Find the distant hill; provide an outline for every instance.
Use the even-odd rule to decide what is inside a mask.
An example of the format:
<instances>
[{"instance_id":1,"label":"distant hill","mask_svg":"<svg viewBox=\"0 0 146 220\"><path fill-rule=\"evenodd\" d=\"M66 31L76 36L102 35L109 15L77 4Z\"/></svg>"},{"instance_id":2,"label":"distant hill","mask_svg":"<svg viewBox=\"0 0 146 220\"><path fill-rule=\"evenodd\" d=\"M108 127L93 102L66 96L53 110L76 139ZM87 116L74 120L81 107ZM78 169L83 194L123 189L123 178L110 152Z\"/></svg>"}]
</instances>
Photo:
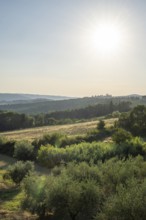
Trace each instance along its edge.
<instances>
[{"instance_id":1,"label":"distant hill","mask_svg":"<svg viewBox=\"0 0 146 220\"><path fill-rule=\"evenodd\" d=\"M9 93L0 93L0 104L17 104L26 103L35 102L39 102L47 100L64 100L71 99L71 97L61 96L44 95L32 94L25 94Z\"/></svg>"},{"instance_id":2,"label":"distant hill","mask_svg":"<svg viewBox=\"0 0 146 220\"><path fill-rule=\"evenodd\" d=\"M133 106L137 105L138 104L146 104L146 100L141 98L141 95L140 97L130 96L112 97L112 96L107 95L105 96L96 96L80 98L69 99L66 96L66 100L54 100L40 99L42 100L36 99L32 99L30 98L29 101L25 102L26 103L21 102L13 104L11 103L3 105L1 103L0 108L0 110L16 111L17 112L31 114L45 113L49 113L57 111L61 111L70 110L88 107L88 106L92 105L103 104L107 104L112 101L114 103L118 103L123 101L127 101L131 102ZM28 95L30 97L32 97L31 96L36 98L37 95ZM51 96L47 96L48 98ZM27 97L27 94L26 96L23 97Z\"/></svg>"}]
</instances>

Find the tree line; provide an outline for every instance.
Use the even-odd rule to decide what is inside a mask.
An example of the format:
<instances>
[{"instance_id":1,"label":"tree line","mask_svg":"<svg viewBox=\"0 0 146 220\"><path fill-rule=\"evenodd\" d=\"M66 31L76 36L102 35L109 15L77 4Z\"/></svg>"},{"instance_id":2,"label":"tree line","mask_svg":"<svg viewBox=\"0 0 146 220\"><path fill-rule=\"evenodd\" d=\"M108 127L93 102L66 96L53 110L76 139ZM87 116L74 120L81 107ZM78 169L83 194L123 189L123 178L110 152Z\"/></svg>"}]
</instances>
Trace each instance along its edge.
<instances>
[{"instance_id":1,"label":"tree line","mask_svg":"<svg viewBox=\"0 0 146 220\"><path fill-rule=\"evenodd\" d=\"M4 111L0 111L0 131L6 131L20 129L29 128L33 127L49 125L66 124L72 123L77 120L81 120L93 118L103 116L110 114L115 111L124 112L126 112L130 110L130 102L122 102L115 104L111 101L110 103L104 104L99 104L91 106L89 106L85 108L78 109L65 111L59 111L46 114L28 115L15 112Z\"/></svg>"}]
</instances>

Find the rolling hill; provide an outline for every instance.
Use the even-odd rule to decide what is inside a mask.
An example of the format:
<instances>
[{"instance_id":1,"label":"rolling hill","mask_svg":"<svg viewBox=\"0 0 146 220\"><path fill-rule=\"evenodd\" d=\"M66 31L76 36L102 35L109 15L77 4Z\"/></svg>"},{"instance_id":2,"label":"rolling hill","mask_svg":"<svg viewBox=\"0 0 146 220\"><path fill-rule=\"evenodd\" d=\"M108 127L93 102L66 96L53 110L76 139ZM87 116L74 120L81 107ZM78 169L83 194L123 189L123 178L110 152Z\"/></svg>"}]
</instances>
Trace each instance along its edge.
<instances>
[{"instance_id":1,"label":"rolling hill","mask_svg":"<svg viewBox=\"0 0 146 220\"><path fill-rule=\"evenodd\" d=\"M131 102L133 106L137 105L138 104L146 104L146 99L143 99L142 96L121 96L113 97L108 95L104 96L96 96L80 98L74 98L64 97L60 97L60 100L50 100L49 97L51 97L52 96L47 96L48 98L44 100L44 96L34 95L25 95L23 101L21 101L17 99L21 97L20 96L16 96L17 100L15 99L18 103L14 103L14 98L13 99L13 103L8 102L7 104L0 104L0 110L4 110L13 111L21 113L33 114L44 113L49 113L57 111L61 111L70 110L88 107L88 106L92 105L103 104L107 104L111 102L112 101L113 103L117 103L125 101ZM27 101L26 97L30 97ZM2 100L1 96L0 95L0 100ZM38 97L42 99L40 99L36 98Z\"/></svg>"},{"instance_id":2,"label":"rolling hill","mask_svg":"<svg viewBox=\"0 0 146 220\"><path fill-rule=\"evenodd\" d=\"M71 99L71 97L61 96L44 95L34 94L27 94L11 93L0 93L0 104L16 104L20 103L19 104L23 103L36 102L52 100L62 100Z\"/></svg>"}]
</instances>

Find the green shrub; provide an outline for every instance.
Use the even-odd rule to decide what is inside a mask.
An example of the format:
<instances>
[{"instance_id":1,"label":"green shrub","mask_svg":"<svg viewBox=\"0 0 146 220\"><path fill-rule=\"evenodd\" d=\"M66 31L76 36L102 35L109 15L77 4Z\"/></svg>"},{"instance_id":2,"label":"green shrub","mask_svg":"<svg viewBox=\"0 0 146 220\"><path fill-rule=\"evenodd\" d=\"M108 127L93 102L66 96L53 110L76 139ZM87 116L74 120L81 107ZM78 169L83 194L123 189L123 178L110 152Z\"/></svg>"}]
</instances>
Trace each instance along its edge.
<instances>
[{"instance_id":1,"label":"green shrub","mask_svg":"<svg viewBox=\"0 0 146 220\"><path fill-rule=\"evenodd\" d=\"M131 138L131 139L124 142L118 145L117 145L115 154L121 158L126 157L124 158L128 158L130 155L135 157L136 156L140 155L144 157L145 159L146 157L146 144L142 139L138 137L133 137L135 138Z\"/></svg>"},{"instance_id":2,"label":"green shrub","mask_svg":"<svg viewBox=\"0 0 146 220\"><path fill-rule=\"evenodd\" d=\"M136 136L136 135L141 136L145 136L146 132L146 106L142 105L139 105L134 108L133 109L130 113L126 114L121 114L121 115L118 122L117 121L117 126L120 127L125 128L123 129L129 130L132 134Z\"/></svg>"},{"instance_id":3,"label":"green shrub","mask_svg":"<svg viewBox=\"0 0 146 220\"><path fill-rule=\"evenodd\" d=\"M93 219L96 215L96 219L105 220L130 220L144 220L146 217L145 204L146 206L146 163L140 155L139 157L120 160L117 158L113 158L103 163L101 161L96 165L91 163L90 165L84 162L78 164L76 163L70 163L65 166L56 167L48 177L30 176L26 177L24 183L24 188L26 195L23 203L25 208L33 213L37 213L40 217L40 219L50 219L51 217L56 220L64 219L67 220L80 220L84 219L86 220Z\"/></svg>"},{"instance_id":4,"label":"green shrub","mask_svg":"<svg viewBox=\"0 0 146 220\"><path fill-rule=\"evenodd\" d=\"M60 147L61 148L75 144L78 144L85 141L86 136L85 135L83 136L79 136L73 137L63 136L60 140L59 148Z\"/></svg>"},{"instance_id":5,"label":"green shrub","mask_svg":"<svg viewBox=\"0 0 146 220\"><path fill-rule=\"evenodd\" d=\"M74 162L67 164L66 174L72 178L74 180L76 180L80 182L83 181L88 180L92 180L96 182L101 183L101 176L102 178L100 166L95 165L91 163L91 165L87 164L89 163L83 162L82 162L78 164ZM54 175L54 170L56 174L56 166L52 171Z\"/></svg>"},{"instance_id":6,"label":"green shrub","mask_svg":"<svg viewBox=\"0 0 146 220\"><path fill-rule=\"evenodd\" d=\"M19 161L17 162L13 165L9 166L7 171L4 175L4 178L8 178L12 179L13 182L17 184L20 184L22 180L23 180L25 176L29 174L30 172L34 171L34 164L31 162L29 161L25 162Z\"/></svg>"},{"instance_id":7,"label":"green shrub","mask_svg":"<svg viewBox=\"0 0 146 220\"><path fill-rule=\"evenodd\" d=\"M14 157L18 159L19 160L25 161L30 160L34 160L35 158L35 154L34 147L30 142L26 141L19 141L21 142L16 142L14 149Z\"/></svg>"},{"instance_id":8,"label":"green shrub","mask_svg":"<svg viewBox=\"0 0 146 220\"><path fill-rule=\"evenodd\" d=\"M60 165L62 161L66 161L67 160L66 155L67 157L66 150L67 149L61 148L56 148L50 145L45 145L47 146L41 146L41 147L38 152L38 156L37 158L39 163L44 166L49 168L53 168L55 166Z\"/></svg>"},{"instance_id":9,"label":"green shrub","mask_svg":"<svg viewBox=\"0 0 146 220\"><path fill-rule=\"evenodd\" d=\"M123 184L118 185L116 194L115 194L108 198L104 205L103 210L98 214L96 219L107 220L134 220L145 220L146 218L146 208L145 210L146 202L146 178L144 181L140 182L138 180L131 178L133 179L128 180L125 186L121 185Z\"/></svg>"},{"instance_id":10,"label":"green shrub","mask_svg":"<svg viewBox=\"0 0 146 220\"><path fill-rule=\"evenodd\" d=\"M87 133L87 134L84 139L86 143L87 142L91 142L90 143L94 141L101 141L105 139L106 138L111 136L113 132L113 129L105 129L99 130L95 129L95 130L90 131L92 132Z\"/></svg>"},{"instance_id":11,"label":"green shrub","mask_svg":"<svg viewBox=\"0 0 146 220\"><path fill-rule=\"evenodd\" d=\"M35 140L33 143L33 145L37 146L38 148L42 145L48 145L46 144L52 145L58 147L60 144L60 140L64 135L58 133L55 133L51 134L46 134L41 138L39 140Z\"/></svg>"},{"instance_id":12,"label":"green shrub","mask_svg":"<svg viewBox=\"0 0 146 220\"><path fill-rule=\"evenodd\" d=\"M105 127L105 122L103 120L99 120L99 123L97 125L97 129L99 130L103 130Z\"/></svg>"},{"instance_id":13,"label":"green shrub","mask_svg":"<svg viewBox=\"0 0 146 220\"><path fill-rule=\"evenodd\" d=\"M131 138L132 140L132 136L131 133L121 128L118 128L116 132L113 134L112 138L115 143L120 144L130 140Z\"/></svg>"},{"instance_id":14,"label":"green shrub","mask_svg":"<svg viewBox=\"0 0 146 220\"><path fill-rule=\"evenodd\" d=\"M7 141L6 137L2 136L0 136L0 146L5 144Z\"/></svg>"},{"instance_id":15,"label":"green shrub","mask_svg":"<svg viewBox=\"0 0 146 220\"><path fill-rule=\"evenodd\" d=\"M104 143L98 142L88 143L84 142L79 144L69 146L65 148L56 148L52 146L48 145L49 146L41 146L41 147L38 152L38 161L40 164L49 168L53 168L54 166L59 165L63 162L67 163L73 161L81 162L84 161L88 162L93 161L93 163L97 163L97 161L101 160L103 161L113 156L115 151L115 145L113 144Z\"/></svg>"},{"instance_id":16,"label":"green shrub","mask_svg":"<svg viewBox=\"0 0 146 220\"><path fill-rule=\"evenodd\" d=\"M119 118L121 114L119 111L114 111L112 114L112 118Z\"/></svg>"},{"instance_id":17,"label":"green shrub","mask_svg":"<svg viewBox=\"0 0 146 220\"><path fill-rule=\"evenodd\" d=\"M141 156L137 156L139 157L133 158L132 157L126 160L124 160L126 159L120 160L117 158L113 158L100 165L99 168L102 174L101 179L101 185L103 186L106 193L105 196L108 197L108 196L114 194L112 193L116 193L117 187L117 186L121 184L124 186L125 186L127 181L130 179L135 178L141 180L145 178L146 176L146 163L142 157Z\"/></svg>"},{"instance_id":18,"label":"green shrub","mask_svg":"<svg viewBox=\"0 0 146 220\"><path fill-rule=\"evenodd\" d=\"M46 208L46 187L47 183L46 178L45 178L38 176L37 176L33 173L25 178L23 182L23 186L25 193L25 197L23 201L22 202L22 208L29 211L34 214L35 212L39 217L40 215L40 219L44 219L44 217L47 211Z\"/></svg>"},{"instance_id":19,"label":"green shrub","mask_svg":"<svg viewBox=\"0 0 146 220\"><path fill-rule=\"evenodd\" d=\"M55 175L53 174L46 178L30 176L25 179L24 184L24 188L26 196L23 202L23 207L33 213L37 213L40 217L40 219L45 219L45 216L49 215L51 212L56 220L63 219L80 220L84 219L87 220L92 218L101 207L102 193L99 186L96 181L87 176L87 178L81 180L73 178L72 173L69 172L67 167L63 168L59 175ZM77 169L81 165L76 165ZM91 168L86 168L89 169Z\"/></svg>"},{"instance_id":20,"label":"green shrub","mask_svg":"<svg viewBox=\"0 0 146 220\"><path fill-rule=\"evenodd\" d=\"M5 154L9 156L13 156L14 152L14 149L15 141L11 141L10 139L10 141L5 138L6 137L1 136L0 139L0 152L1 154Z\"/></svg>"}]
</instances>

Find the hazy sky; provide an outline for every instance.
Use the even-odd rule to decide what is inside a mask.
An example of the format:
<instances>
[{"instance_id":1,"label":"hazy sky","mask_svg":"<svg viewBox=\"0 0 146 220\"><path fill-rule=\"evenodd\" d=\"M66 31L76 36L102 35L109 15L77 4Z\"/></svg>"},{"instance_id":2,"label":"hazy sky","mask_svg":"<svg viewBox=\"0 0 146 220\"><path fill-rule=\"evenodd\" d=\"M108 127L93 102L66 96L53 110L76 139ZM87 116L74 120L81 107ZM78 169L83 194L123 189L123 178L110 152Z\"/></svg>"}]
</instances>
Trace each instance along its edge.
<instances>
[{"instance_id":1,"label":"hazy sky","mask_svg":"<svg viewBox=\"0 0 146 220\"><path fill-rule=\"evenodd\" d=\"M0 92L33 93L55 95L78 96L87 96L104 94L123 95L137 93L146 94L146 0L42 0L0 0ZM114 50L101 52L97 46L101 42L96 42L95 35L97 27L105 21L115 25L116 29L120 31L121 37L121 42L118 48Z\"/></svg>"}]
</instances>

